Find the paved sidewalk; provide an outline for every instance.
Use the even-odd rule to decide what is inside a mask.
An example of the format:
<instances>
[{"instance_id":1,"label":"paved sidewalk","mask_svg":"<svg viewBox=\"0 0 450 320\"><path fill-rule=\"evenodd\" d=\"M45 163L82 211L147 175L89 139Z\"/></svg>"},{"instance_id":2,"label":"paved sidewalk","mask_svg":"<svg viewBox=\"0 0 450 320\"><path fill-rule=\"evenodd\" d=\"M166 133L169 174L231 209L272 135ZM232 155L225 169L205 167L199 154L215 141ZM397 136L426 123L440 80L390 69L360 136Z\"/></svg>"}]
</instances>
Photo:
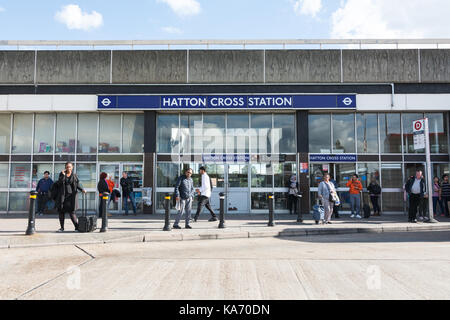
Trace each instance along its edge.
<instances>
[{"instance_id":1,"label":"paved sidewalk","mask_svg":"<svg viewBox=\"0 0 450 320\"><path fill-rule=\"evenodd\" d=\"M445 217L438 217L439 223L432 224L420 222L416 224L406 223L407 215L388 215L366 219L351 219L347 216L332 220L332 224L326 225L316 225L309 214L304 216L304 223L296 223L296 216L290 215L275 215L275 227L267 227L268 215L231 215L227 217L225 229L218 229L219 222L207 222L209 216L204 214L197 223L191 222L192 230L182 229L168 232L162 231L164 224L164 215L116 216L109 218L109 227L107 233L100 233L99 229L93 233L79 233L74 231L71 221L67 217L65 223L66 233L57 233L59 225L58 216L51 216L37 217L36 226L36 234L32 236L25 235L28 223L27 216L6 216L0 217L0 248L6 248L81 244L126 242L181 241L186 240L248 238L302 236L340 234L397 232L441 230L450 230L450 219ZM171 216L171 227L175 217ZM97 227L102 227L100 219ZM184 227L184 223L179 225Z\"/></svg>"}]
</instances>

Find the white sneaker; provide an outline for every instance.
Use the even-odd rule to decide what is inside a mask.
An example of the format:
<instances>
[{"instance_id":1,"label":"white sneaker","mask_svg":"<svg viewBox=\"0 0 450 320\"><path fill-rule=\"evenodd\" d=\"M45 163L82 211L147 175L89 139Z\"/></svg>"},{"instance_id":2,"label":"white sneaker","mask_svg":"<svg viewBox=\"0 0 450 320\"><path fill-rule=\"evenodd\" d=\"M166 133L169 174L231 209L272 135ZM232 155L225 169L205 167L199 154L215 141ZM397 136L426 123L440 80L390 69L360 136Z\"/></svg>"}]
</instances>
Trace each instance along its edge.
<instances>
[{"instance_id":1,"label":"white sneaker","mask_svg":"<svg viewBox=\"0 0 450 320\"><path fill-rule=\"evenodd\" d=\"M355 218L355 215L353 214L349 217L351 218Z\"/></svg>"},{"instance_id":2,"label":"white sneaker","mask_svg":"<svg viewBox=\"0 0 450 320\"><path fill-rule=\"evenodd\" d=\"M64 232L64 228L63 230L62 228L57 231L59 233L60 233Z\"/></svg>"},{"instance_id":3,"label":"white sneaker","mask_svg":"<svg viewBox=\"0 0 450 320\"><path fill-rule=\"evenodd\" d=\"M359 219L363 218L359 215L356 215L357 220L358 219Z\"/></svg>"}]
</instances>

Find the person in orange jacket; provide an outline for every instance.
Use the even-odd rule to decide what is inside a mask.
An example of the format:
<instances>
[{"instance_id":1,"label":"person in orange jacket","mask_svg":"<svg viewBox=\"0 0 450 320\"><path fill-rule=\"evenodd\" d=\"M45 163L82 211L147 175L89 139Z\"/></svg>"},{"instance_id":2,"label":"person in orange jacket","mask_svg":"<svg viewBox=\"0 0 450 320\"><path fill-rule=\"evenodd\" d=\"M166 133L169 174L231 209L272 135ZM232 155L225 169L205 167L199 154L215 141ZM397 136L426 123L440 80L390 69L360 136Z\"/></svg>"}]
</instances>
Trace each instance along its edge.
<instances>
[{"instance_id":1,"label":"person in orange jacket","mask_svg":"<svg viewBox=\"0 0 450 320\"><path fill-rule=\"evenodd\" d=\"M350 194L351 212L351 216L349 217L354 218L361 219L360 210L360 193L363 189L361 182L358 179L358 175L354 173L351 180L345 185L350 188L349 192ZM356 217L355 214L355 210L356 212Z\"/></svg>"},{"instance_id":2,"label":"person in orange jacket","mask_svg":"<svg viewBox=\"0 0 450 320\"><path fill-rule=\"evenodd\" d=\"M105 181L107 182L110 195L110 198L108 203L108 207L109 207L111 202L114 201L115 201L115 196L114 198L113 192L115 185L114 181L112 180L112 176L110 175L108 175L108 179Z\"/></svg>"}]
</instances>

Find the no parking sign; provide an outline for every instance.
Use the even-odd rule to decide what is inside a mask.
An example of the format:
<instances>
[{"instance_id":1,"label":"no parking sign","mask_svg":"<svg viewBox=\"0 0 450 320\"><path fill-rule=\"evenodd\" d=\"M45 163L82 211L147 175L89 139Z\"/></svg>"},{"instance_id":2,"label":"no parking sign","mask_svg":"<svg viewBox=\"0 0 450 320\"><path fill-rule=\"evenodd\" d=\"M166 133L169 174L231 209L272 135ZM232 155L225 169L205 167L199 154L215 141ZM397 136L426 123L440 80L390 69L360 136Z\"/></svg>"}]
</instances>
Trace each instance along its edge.
<instances>
[{"instance_id":1,"label":"no parking sign","mask_svg":"<svg viewBox=\"0 0 450 320\"><path fill-rule=\"evenodd\" d=\"M414 149L416 150L425 148L425 121L424 119L420 119L413 122L413 126L414 144Z\"/></svg>"}]
</instances>

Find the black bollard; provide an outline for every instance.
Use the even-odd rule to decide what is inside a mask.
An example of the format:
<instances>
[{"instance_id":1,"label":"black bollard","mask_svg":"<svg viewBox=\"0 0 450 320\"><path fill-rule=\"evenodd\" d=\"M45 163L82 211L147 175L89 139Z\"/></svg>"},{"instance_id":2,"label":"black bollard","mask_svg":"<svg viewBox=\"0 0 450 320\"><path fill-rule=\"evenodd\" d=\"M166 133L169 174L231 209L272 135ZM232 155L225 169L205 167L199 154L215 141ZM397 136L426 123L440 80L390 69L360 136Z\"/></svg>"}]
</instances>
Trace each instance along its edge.
<instances>
[{"instance_id":1,"label":"black bollard","mask_svg":"<svg viewBox=\"0 0 450 320\"><path fill-rule=\"evenodd\" d=\"M219 195L220 201L220 222L218 228L225 228L224 213L224 207L225 197L225 193L221 192Z\"/></svg>"},{"instance_id":2,"label":"black bollard","mask_svg":"<svg viewBox=\"0 0 450 320\"><path fill-rule=\"evenodd\" d=\"M36 191L32 191L31 190L30 195L29 215L28 227L26 231L26 235L31 235L35 234L35 216L36 218L35 209L35 204L37 196L38 193Z\"/></svg>"},{"instance_id":3,"label":"black bollard","mask_svg":"<svg viewBox=\"0 0 450 320\"><path fill-rule=\"evenodd\" d=\"M100 201L102 201L102 226L100 232L103 233L107 231L108 226L108 222L107 203L109 193L106 192L101 195Z\"/></svg>"},{"instance_id":4,"label":"black bollard","mask_svg":"<svg viewBox=\"0 0 450 320\"><path fill-rule=\"evenodd\" d=\"M171 196L168 194L166 194L165 199L164 205L165 209L165 224L163 230L164 231L171 231L170 222L170 204Z\"/></svg>"},{"instance_id":5,"label":"black bollard","mask_svg":"<svg viewBox=\"0 0 450 320\"><path fill-rule=\"evenodd\" d=\"M296 201L298 217L297 218L297 222L301 223L303 222L301 208L301 203L302 195L296 195Z\"/></svg>"},{"instance_id":6,"label":"black bollard","mask_svg":"<svg viewBox=\"0 0 450 320\"><path fill-rule=\"evenodd\" d=\"M274 222L274 196L273 194L269 194L268 198L269 210L269 220L268 225L269 227L273 227L275 225Z\"/></svg>"}]
</instances>

